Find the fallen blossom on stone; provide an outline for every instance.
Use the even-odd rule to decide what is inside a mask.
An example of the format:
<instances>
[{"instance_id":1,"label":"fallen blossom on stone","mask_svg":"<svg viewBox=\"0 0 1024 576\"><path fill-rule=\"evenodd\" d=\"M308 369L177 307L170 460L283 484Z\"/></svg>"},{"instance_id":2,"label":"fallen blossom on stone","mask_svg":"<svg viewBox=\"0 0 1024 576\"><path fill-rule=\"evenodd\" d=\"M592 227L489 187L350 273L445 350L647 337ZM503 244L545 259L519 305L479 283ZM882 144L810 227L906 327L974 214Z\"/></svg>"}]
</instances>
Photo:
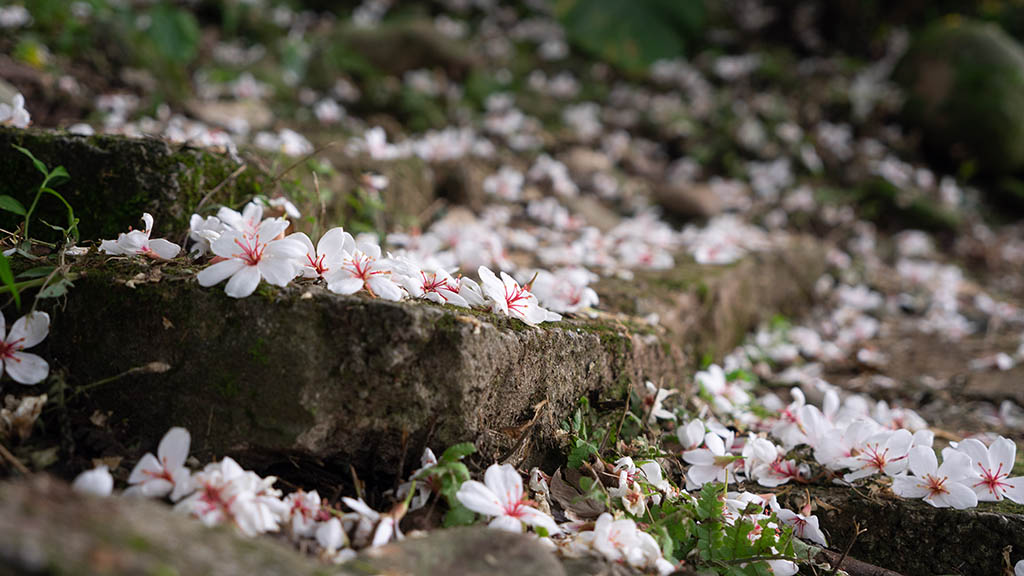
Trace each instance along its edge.
<instances>
[{"instance_id":1,"label":"fallen blossom on stone","mask_svg":"<svg viewBox=\"0 0 1024 576\"><path fill-rule=\"evenodd\" d=\"M112 255L137 255L141 254L160 259L168 260L176 257L180 251L181 247L163 238L151 239L150 237L154 221L152 216L148 213L143 213L142 219L145 225L144 230L131 230L127 233L121 233L116 240L103 240L99 248L101 252Z\"/></svg>"},{"instance_id":2,"label":"fallen blossom on stone","mask_svg":"<svg viewBox=\"0 0 1024 576\"><path fill-rule=\"evenodd\" d=\"M24 352L25 349L33 347L46 338L49 332L50 317L46 312L35 311L25 315L16 321L0 343L0 377L6 372L12 379L21 384L34 385L45 379L49 373L49 365L44 359L35 354ZM0 315L0 334L6 333L4 316Z\"/></svg>"},{"instance_id":3,"label":"fallen blossom on stone","mask_svg":"<svg viewBox=\"0 0 1024 576\"><path fill-rule=\"evenodd\" d=\"M262 279L273 285L283 287L299 274L295 262L305 254L305 248L301 242L291 239L274 239L287 228L288 222L281 220L268 220L261 223L253 236L237 230L226 231L212 245L213 254L223 259L200 271L197 278L200 285L206 287L214 286L227 279L224 293L234 298L242 298L252 295Z\"/></svg>"},{"instance_id":4,"label":"fallen blossom on stone","mask_svg":"<svg viewBox=\"0 0 1024 576\"><path fill-rule=\"evenodd\" d=\"M965 454L951 449L943 452L943 462L941 467L934 451L931 447L919 446L910 450L908 459L911 475L896 476L893 480L892 490L896 495L906 498L922 498L931 505L937 507L951 507L957 509L971 508L977 505L978 497L969 485L971 472L971 458Z\"/></svg>"},{"instance_id":5,"label":"fallen blossom on stone","mask_svg":"<svg viewBox=\"0 0 1024 576\"><path fill-rule=\"evenodd\" d=\"M172 502L177 502L191 491L190 471L185 467L190 445L190 435L186 429L179 427L173 427L165 434L158 447L157 456L147 453L140 459L129 476L128 483L131 487L124 492L126 496L137 495L160 498L169 496Z\"/></svg>"},{"instance_id":6,"label":"fallen blossom on stone","mask_svg":"<svg viewBox=\"0 0 1024 576\"><path fill-rule=\"evenodd\" d=\"M104 497L110 496L113 489L113 479L106 465L100 465L93 469L83 472L77 476L71 485L72 490L78 493Z\"/></svg>"},{"instance_id":7,"label":"fallen blossom on stone","mask_svg":"<svg viewBox=\"0 0 1024 576\"><path fill-rule=\"evenodd\" d=\"M530 502L524 500L522 480L518 472L510 465L493 464L485 471L485 479L483 483L472 480L464 482L456 494L457 499L470 510L493 518L488 527L522 533L524 525L544 528L550 535L561 531L551 517L531 506Z\"/></svg>"}]
</instances>

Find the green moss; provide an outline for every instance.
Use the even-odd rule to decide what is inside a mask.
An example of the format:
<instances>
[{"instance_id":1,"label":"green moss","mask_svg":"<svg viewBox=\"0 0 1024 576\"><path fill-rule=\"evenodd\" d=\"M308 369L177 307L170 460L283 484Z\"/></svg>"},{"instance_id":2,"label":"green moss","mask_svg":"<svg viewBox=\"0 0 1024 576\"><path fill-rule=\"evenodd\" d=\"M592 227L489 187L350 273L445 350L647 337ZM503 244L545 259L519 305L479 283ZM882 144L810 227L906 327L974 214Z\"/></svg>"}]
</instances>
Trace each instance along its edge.
<instances>
[{"instance_id":1,"label":"green moss","mask_svg":"<svg viewBox=\"0 0 1024 576\"><path fill-rule=\"evenodd\" d=\"M256 362L264 366L269 365L270 361L267 351L267 344L266 340L259 336L248 350L250 357Z\"/></svg>"}]
</instances>

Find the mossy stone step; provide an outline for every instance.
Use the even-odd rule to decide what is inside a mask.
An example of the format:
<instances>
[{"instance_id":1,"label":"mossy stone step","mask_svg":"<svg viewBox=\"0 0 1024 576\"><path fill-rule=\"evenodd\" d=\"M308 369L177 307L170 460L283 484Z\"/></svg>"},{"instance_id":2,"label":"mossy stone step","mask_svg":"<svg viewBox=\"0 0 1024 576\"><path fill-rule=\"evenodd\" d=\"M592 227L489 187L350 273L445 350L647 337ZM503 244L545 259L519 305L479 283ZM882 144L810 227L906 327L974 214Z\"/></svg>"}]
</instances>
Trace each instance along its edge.
<instances>
[{"instance_id":1,"label":"mossy stone step","mask_svg":"<svg viewBox=\"0 0 1024 576\"><path fill-rule=\"evenodd\" d=\"M12 144L26 148L51 169L61 164L70 173L70 180L54 188L69 201L78 219L82 238L113 238L131 226L136 226L142 213L150 212L156 220L157 234L177 240L187 230L189 218L204 196L220 184L226 183L207 204L239 203L260 192L268 179L254 166L249 166L233 180L227 180L241 165L227 155L171 144L152 138L129 138L103 135L83 136L66 133L0 127L0 194L10 195L29 207L43 178L30 159L14 149ZM66 221L66 209L57 199L47 197L40 201L38 216L47 222L64 225ZM5 212L0 214L0 227L13 231L20 222L20 218ZM32 227L44 238L53 233L44 225L35 222Z\"/></svg>"},{"instance_id":2,"label":"mossy stone step","mask_svg":"<svg viewBox=\"0 0 1024 576\"><path fill-rule=\"evenodd\" d=\"M185 426L192 432L193 452L202 461L231 454L250 467L298 461L344 471L353 463L361 474L397 475L426 445L438 450L456 442L475 441L485 459L535 463L561 455L565 438L559 427L581 397L620 398L631 388L651 379L663 386L685 388L684 373L695 366L710 342L719 352L734 344L755 324L779 310L806 305L815 274L797 274L779 264L782 254L755 256L730 268L689 267L690 285L671 283L663 291L662 312L675 314L672 323L657 328L622 315L606 313L595 319L572 319L535 328L503 316L418 302L389 303L360 296L337 296L316 285L295 285L282 290L265 286L243 301L229 298L219 289L202 289L194 281L194 267L90 256L66 301L52 309L53 322L45 353L73 389L122 374L118 379L73 397L69 407L84 420L99 410L129 460L154 447L169 426ZM157 361L170 367L160 374L138 369Z\"/></svg>"}]
</instances>

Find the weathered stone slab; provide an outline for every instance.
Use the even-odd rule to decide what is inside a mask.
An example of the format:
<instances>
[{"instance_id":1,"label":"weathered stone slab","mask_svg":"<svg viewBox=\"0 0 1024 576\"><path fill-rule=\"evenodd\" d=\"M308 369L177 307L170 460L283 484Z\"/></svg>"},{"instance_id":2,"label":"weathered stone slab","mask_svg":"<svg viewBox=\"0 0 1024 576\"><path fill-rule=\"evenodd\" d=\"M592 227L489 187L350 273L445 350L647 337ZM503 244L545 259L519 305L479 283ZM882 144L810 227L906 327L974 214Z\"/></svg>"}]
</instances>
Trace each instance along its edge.
<instances>
[{"instance_id":1,"label":"weathered stone slab","mask_svg":"<svg viewBox=\"0 0 1024 576\"><path fill-rule=\"evenodd\" d=\"M173 512L169 506L150 501L87 497L72 492L67 484L46 476L37 476L28 481L0 484L0 576L32 574L185 575L254 576L327 574L340 572L297 553L286 545L267 538L248 539L234 534L231 527L207 528L198 521Z\"/></svg>"},{"instance_id":2,"label":"weathered stone slab","mask_svg":"<svg viewBox=\"0 0 1024 576\"><path fill-rule=\"evenodd\" d=\"M176 238L187 230L189 217L204 196L231 176L241 165L227 156L182 146L175 146L153 138L135 139L100 135L87 137L70 134L0 127L0 194L12 195L28 208L43 177L28 158L12 148L12 144L24 147L51 168L62 164L70 174L70 180L55 188L70 203L80 221L79 228L83 238L112 238L136 223L143 212L154 214L161 235ZM259 192L265 178L254 165L223 186L209 204L240 202ZM46 197L39 203L39 215L44 221L60 224L67 222L65 208L56 198ZM0 214L0 226L13 231L18 223L17 217L5 212ZM50 230L36 221L33 235L46 233Z\"/></svg>"},{"instance_id":3,"label":"weathered stone slab","mask_svg":"<svg viewBox=\"0 0 1024 576\"><path fill-rule=\"evenodd\" d=\"M298 459L344 470L353 462L362 472L394 476L427 445L437 449L457 442L476 441L485 459L539 460L562 449L559 427L581 396L620 397L631 387L650 379L664 386L683 386L680 375L710 349L721 351L734 344L757 320L807 301L811 279L780 266L780 256L759 255L729 268L690 267L688 286L675 282L662 290L661 311L674 314L671 325L652 327L615 313L595 320L573 319L535 329L509 318L416 302L396 303L334 295L313 284L279 290L266 287L244 301L227 298L220 289L202 289L194 282L194 270L175 264L163 267L144 260L89 263L63 305L53 310L53 327L46 345L54 367L63 369L72 388L129 373L73 399L72 408L77 414L110 413L107 422L132 457L152 449L169 426L186 426L192 433L194 452L201 460L230 453L254 466ZM131 373L155 361L171 367L164 373Z\"/></svg>"},{"instance_id":4,"label":"weathered stone slab","mask_svg":"<svg viewBox=\"0 0 1024 576\"><path fill-rule=\"evenodd\" d=\"M899 499L883 493L871 494L842 487L829 488L816 487L809 494L820 504L816 512L833 548L842 551L853 542L850 555L862 561L910 576L928 576L936 574L961 574L967 576L986 576L1003 573L1003 548L1012 546L1012 559L1017 560L1024 548L1024 507L1010 503L981 503L976 509L960 510L933 507L924 501ZM792 506L803 504L803 490L788 493L780 500ZM855 537L855 527L866 531Z\"/></svg>"}]
</instances>

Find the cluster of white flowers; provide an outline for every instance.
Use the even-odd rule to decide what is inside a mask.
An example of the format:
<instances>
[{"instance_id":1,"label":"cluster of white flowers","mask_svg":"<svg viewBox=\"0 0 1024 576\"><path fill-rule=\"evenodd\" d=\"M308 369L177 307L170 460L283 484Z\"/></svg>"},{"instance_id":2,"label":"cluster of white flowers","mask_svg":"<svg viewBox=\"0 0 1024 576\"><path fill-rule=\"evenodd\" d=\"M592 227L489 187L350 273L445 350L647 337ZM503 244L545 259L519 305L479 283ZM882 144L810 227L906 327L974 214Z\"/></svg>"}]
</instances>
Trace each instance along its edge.
<instances>
[{"instance_id":1,"label":"cluster of white flowers","mask_svg":"<svg viewBox=\"0 0 1024 576\"><path fill-rule=\"evenodd\" d=\"M284 217L263 217L263 203L253 201L240 213L225 206L208 218L192 215L189 235L193 242L192 253L198 257L213 254L212 263L197 274L197 281L206 288L226 281L225 293L235 299L250 296L262 281L282 288L299 277L323 282L330 292L348 295L363 292L372 297L388 300L420 299L467 308L489 308L494 312L517 318L530 325L562 320L560 314L542 307L530 284L523 285L504 272L498 276L485 266L478 267L479 283L465 276L454 277L449 269L430 256L422 258L407 252L384 255L380 246L369 239L357 240L339 227L327 230L315 245L305 233L284 234L290 224ZM555 274L543 271L542 294L562 310L575 312L597 303L597 295L586 285L594 278L585 271L561 271ZM145 230L133 230L114 240L102 241L100 251L114 255L146 255L162 259L175 258L181 247L164 239L150 239L153 220L150 214L144 214Z\"/></svg>"},{"instance_id":2,"label":"cluster of white flowers","mask_svg":"<svg viewBox=\"0 0 1024 576\"><path fill-rule=\"evenodd\" d=\"M404 537L396 524L401 512L379 513L358 499L346 498L341 499L352 512L343 513L331 509L316 491L308 492L300 490L285 496L275 487L276 477L262 477L242 467L229 456L193 472L187 465L191 440L190 434L184 428L176 427L168 431L159 444L157 454L147 453L138 462L130 474L122 497L166 499L175 504L175 508L196 518L208 526L231 524L242 534L250 536L266 533L284 532L295 541L316 541L323 560L342 562L355 556L353 548L374 547ZM79 475L71 485L79 493L105 497L112 496L115 482L107 466L100 465Z\"/></svg>"},{"instance_id":3,"label":"cluster of white flowers","mask_svg":"<svg viewBox=\"0 0 1024 576\"><path fill-rule=\"evenodd\" d=\"M25 100L23 95L19 93L14 96L10 104L0 102L0 127L5 125L20 128L27 128L31 122L31 118L29 113L25 107Z\"/></svg>"}]
</instances>

